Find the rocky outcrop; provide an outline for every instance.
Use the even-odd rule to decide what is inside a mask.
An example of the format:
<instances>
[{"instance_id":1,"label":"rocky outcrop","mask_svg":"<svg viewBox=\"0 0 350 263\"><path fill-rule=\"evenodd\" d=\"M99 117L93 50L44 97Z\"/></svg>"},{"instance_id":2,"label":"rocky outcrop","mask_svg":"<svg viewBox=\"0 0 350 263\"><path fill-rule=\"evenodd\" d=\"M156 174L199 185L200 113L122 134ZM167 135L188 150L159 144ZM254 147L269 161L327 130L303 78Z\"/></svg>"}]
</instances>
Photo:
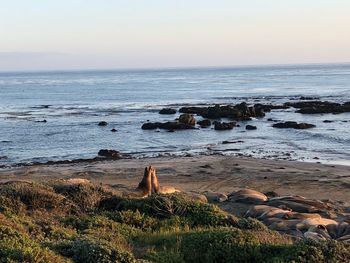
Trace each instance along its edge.
<instances>
[{"instance_id":1,"label":"rocky outcrop","mask_svg":"<svg viewBox=\"0 0 350 263\"><path fill-rule=\"evenodd\" d=\"M203 119L205 120L197 121L197 124L202 128L206 128L211 126L211 121L208 119Z\"/></svg>"},{"instance_id":2,"label":"rocky outcrop","mask_svg":"<svg viewBox=\"0 0 350 263\"><path fill-rule=\"evenodd\" d=\"M268 105L256 104L252 106L248 106L246 102L241 103L236 105L218 105L206 107L186 107L180 108L179 112L184 113L196 114L201 116L204 118L213 119L228 118L239 121L242 120L251 120L252 117L260 118L265 116L265 111L269 111L274 108L286 107L288 106L276 106Z\"/></svg>"},{"instance_id":3,"label":"rocky outcrop","mask_svg":"<svg viewBox=\"0 0 350 263\"><path fill-rule=\"evenodd\" d=\"M155 122L154 123L150 122L144 123L141 128L145 130L163 129L172 130L179 130L190 129L194 129L194 126L183 123L177 121L173 121L171 122L163 122L165 123Z\"/></svg>"},{"instance_id":4,"label":"rocky outcrop","mask_svg":"<svg viewBox=\"0 0 350 263\"><path fill-rule=\"evenodd\" d=\"M182 113L194 114L201 115L207 110L207 107L200 107L193 106L189 107L183 107L179 109L179 112Z\"/></svg>"},{"instance_id":5,"label":"rocky outcrop","mask_svg":"<svg viewBox=\"0 0 350 263\"><path fill-rule=\"evenodd\" d=\"M217 130L231 130L236 126L236 122L216 122L218 121L214 122L214 129Z\"/></svg>"},{"instance_id":6,"label":"rocky outcrop","mask_svg":"<svg viewBox=\"0 0 350 263\"><path fill-rule=\"evenodd\" d=\"M333 102L325 101L301 101L299 102L287 103L284 105L289 106L299 109L296 112L304 114L313 114L332 113L339 113L350 112L350 102L347 102L343 104Z\"/></svg>"},{"instance_id":7,"label":"rocky outcrop","mask_svg":"<svg viewBox=\"0 0 350 263\"><path fill-rule=\"evenodd\" d=\"M164 108L160 110L159 113L159 114L168 115L176 114L177 110L176 112L176 109L170 108Z\"/></svg>"},{"instance_id":8,"label":"rocky outcrop","mask_svg":"<svg viewBox=\"0 0 350 263\"><path fill-rule=\"evenodd\" d=\"M178 121L183 124L189 125L190 126L194 126L196 123L196 121L193 115L191 114L181 114L179 117Z\"/></svg>"},{"instance_id":9,"label":"rocky outcrop","mask_svg":"<svg viewBox=\"0 0 350 263\"><path fill-rule=\"evenodd\" d=\"M292 121L288 121L286 122L273 124L272 126L275 128L285 128L302 129L307 129L316 127L315 125L306 123L299 123Z\"/></svg>"}]
</instances>

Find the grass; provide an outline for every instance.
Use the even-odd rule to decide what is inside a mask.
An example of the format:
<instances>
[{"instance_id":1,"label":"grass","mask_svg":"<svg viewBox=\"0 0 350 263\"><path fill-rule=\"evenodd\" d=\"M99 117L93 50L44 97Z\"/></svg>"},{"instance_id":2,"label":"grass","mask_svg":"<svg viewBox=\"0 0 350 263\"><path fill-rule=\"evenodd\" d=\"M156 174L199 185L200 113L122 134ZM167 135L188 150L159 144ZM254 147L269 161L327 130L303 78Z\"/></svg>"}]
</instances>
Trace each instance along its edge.
<instances>
[{"instance_id":1,"label":"grass","mask_svg":"<svg viewBox=\"0 0 350 263\"><path fill-rule=\"evenodd\" d=\"M72 185L61 182L51 182L44 184L21 182L0 183L0 262L167 262L346 262L350 256L350 248L345 244L334 241L321 243L303 242L295 242L287 236L269 230L257 220L238 218L223 211L215 205L196 202L182 194L158 195L143 199L123 199L104 187L86 184L82 185Z\"/></svg>"}]
</instances>

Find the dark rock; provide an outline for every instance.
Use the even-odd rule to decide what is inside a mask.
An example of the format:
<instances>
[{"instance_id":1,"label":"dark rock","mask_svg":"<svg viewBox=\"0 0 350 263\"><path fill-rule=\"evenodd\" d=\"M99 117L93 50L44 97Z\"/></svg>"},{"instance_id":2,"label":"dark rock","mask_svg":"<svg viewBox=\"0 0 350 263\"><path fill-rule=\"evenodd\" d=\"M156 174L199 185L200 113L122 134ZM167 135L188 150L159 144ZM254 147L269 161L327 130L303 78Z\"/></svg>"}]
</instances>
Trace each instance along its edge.
<instances>
[{"instance_id":1,"label":"dark rock","mask_svg":"<svg viewBox=\"0 0 350 263\"><path fill-rule=\"evenodd\" d=\"M195 125L196 121L193 115L191 114L181 114L179 117L179 121L180 123L188 125L193 126Z\"/></svg>"},{"instance_id":2,"label":"dark rock","mask_svg":"<svg viewBox=\"0 0 350 263\"><path fill-rule=\"evenodd\" d=\"M203 119L205 120L197 121L197 124L201 126L201 128L203 128L210 127L211 125L211 121L208 119Z\"/></svg>"},{"instance_id":3,"label":"dark rock","mask_svg":"<svg viewBox=\"0 0 350 263\"><path fill-rule=\"evenodd\" d=\"M327 123L331 123L335 121L330 120L325 120L322 122Z\"/></svg>"},{"instance_id":4,"label":"dark rock","mask_svg":"<svg viewBox=\"0 0 350 263\"><path fill-rule=\"evenodd\" d=\"M119 152L114 150L102 149L98 152L99 157L100 156L106 157L108 158L119 159L123 158L123 155Z\"/></svg>"},{"instance_id":5,"label":"dark rock","mask_svg":"<svg viewBox=\"0 0 350 263\"><path fill-rule=\"evenodd\" d=\"M194 126L192 125L187 124L179 122L173 121L175 122L170 122L160 123L159 127L160 129L175 130L193 129L194 129Z\"/></svg>"},{"instance_id":6,"label":"dark rock","mask_svg":"<svg viewBox=\"0 0 350 263\"><path fill-rule=\"evenodd\" d=\"M145 123L144 123L141 128L145 130L151 130L159 128L159 126L162 124L158 122L153 123L149 122Z\"/></svg>"},{"instance_id":7,"label":"dark rock","mask_svg":"<svg viewBox=\"0 0 350 263\"><path fill-rule=\"evenodd\" d=\"M299 109L296 112L304 114L312 114L331 113L339 113L350 112L350 102L347 102L343 104L333 102L325 101L302 101L304 102L286 103L284 104Z\"/></svg>"},{"instance_id":8,"label":"dark rock","mask_svg":"<svg viewBox=\"0 0 350 263\"><path fill-rule=\"evenodd\" d=\"M275 128L286 128L303 129L307 129L316 127L315 125L306 123L299 123L292 121L288 121L283 123L278 123L271 125Z\"/></svg>"},{"instance_id":9,"label":"dark rock","mask_svg":"<svg viewBox=\"0 0 350 263\"><path fill-rule=\"evenodd\" d=\"M206 118L214 119L218 119L222 117L223 117L222 111L220 105L216 105L213 107L208 107L205 113L204 111L201 115Z\"/></svg>"},{"instance_id":10,"label":"dark rock","mask_svg":"<svg viewBox=\"0 0 350 263\"><path fill-rule=\"evenodd\" d=\"M237 141L223 141L222 144L232 144L239 143L243 143L244 141L239 140Z\"/></svg>"},{"instance_id":11,"label":"dark rock","mask_svg":"<svg viewBox=\"0 0 350 263\"><path fill-rule=\"evenodd\" d=\"M106 126L109 124L105 121L102 121L98 123L98 126Z\"/></svg>"},{"instance_id":12,"label":"dark rock","mask_svg":"<svg viewBox=\"0 0 350 263\"><path fill-rule=\"evenodd\" d=\"M175 130L171 129L172 130L168 130L168 132L175 132Z\"/></svg>"},{"instance_id":13,"label":"dark rock","mask_svg":"<svg viewBox=\"0 0 350 263\"><path fill-rule=\"evenodd\" d=\"M255 130L258 128L256 126L250 125L246 125L246 130Z\"/></svg>"},{"instance_id":14,"label":"dark rock","mask_svg":"<svg viewBox=\"0 0 350 263\"><path fill-rule=\"evenodd\" d=\"M42 123L46 123L48 121L46 119L37 121L36 122Z\"/></svg>"},{"instance_id":15,"label":"dark rock","mask_svg":"<svg viewBox=\"0 0 350 263\"><path fill-rule=\"evenodd\" d=\"M272 118L268 118L267 121L272 121L270 122L274 121Z\"/></svg>"},{"instance_id":16,"label":"dark rock","mask_svg":"<svg viewBox=\"0 0 350 263\"><path fill-rule=\"evenodd\" d=\"M195 114L202 115L205 111L206 113L207 108L205 107L183 107L179 109L180 114L181 113Z\"/></svg>"},{"instance_id":17,"label":"dark rock","mask_svg":"<svg viewBox=\"0 0 350 263\"><path fill-rule=\"evenodd\" d=\"M174 130L193 129L194 129L194 126L179 122L175 121L171 121L173 122L167 122L163 123L157 122L153 123L149 122L143 124L141 128L145 130L153 130L159 128L159 129Z\"/></svg>"},{"instance_id":18,"label":"dark rock","mask_svg":"<svg viewBox=\"0 0 350 263\"><path fill-rule=\"evenodd\" d=\"M160 110L159 113L160 114L168 114L166 115L176 114L176 109L168 108L164 108Z\"/></svg>"},{"instance_id":19,"label":"dark rock","mask_svg":"<svg viewBox=\"0 0 350 263\"><path fill-rule=\"evenodd\" d=\"M312 97L302 96L298 99L303 100L316 100L320 98L316 97Z\"/></svg>"},{"instance_id":20,"label":"dark rock","mask_svg":"<svg viewBox=\"0 0 350 263\"><path fill-rule=\"evenodd\" d=\"M111 132L117 132L117 131L114 127L112 130L111 128Z\"/></svg>"},{"instance_id":21,"label":"dark rock","mask_svg":"<svg viewBox=\"0 0 350 263\"><path fill-rule=\"evenodd\" d=\"M214 127L215 130L229 130L233 129L236 125L236 122L227 122L229 123L221 122L215 122Z\"/></svg>"}]
</instances>

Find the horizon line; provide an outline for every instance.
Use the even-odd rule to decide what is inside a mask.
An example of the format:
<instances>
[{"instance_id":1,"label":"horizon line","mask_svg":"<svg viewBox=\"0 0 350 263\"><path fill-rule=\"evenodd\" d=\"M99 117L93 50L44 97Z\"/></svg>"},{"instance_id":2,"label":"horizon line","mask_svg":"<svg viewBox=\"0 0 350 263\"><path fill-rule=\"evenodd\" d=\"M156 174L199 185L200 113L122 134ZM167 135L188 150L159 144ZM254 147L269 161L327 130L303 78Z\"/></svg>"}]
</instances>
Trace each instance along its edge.
<instances>
[{"instance_id":1,"label":"horizon line","mask_svg":"<svg viewBox=\"0 0 350 263\"><path fill-rule=\"evenodd\" d=\"M107 68L85 68L77 69L79 68L55 69L48 69L18 70L0 70L0 74L7 73L50 73L58 72L56 73L84 72L101 71L99 72L110 71L121 71L119 72L128 71L149 71L178 70L215 69L248 68L273 67L303 66L319 66L323 65L327 66L338 65L350 65L350 61L346 62L328 62L292 63L276 63L248 64L226 65L222 65L192 66L175 66L153 67L129 67Z\"/></svg>"}]
</instances>

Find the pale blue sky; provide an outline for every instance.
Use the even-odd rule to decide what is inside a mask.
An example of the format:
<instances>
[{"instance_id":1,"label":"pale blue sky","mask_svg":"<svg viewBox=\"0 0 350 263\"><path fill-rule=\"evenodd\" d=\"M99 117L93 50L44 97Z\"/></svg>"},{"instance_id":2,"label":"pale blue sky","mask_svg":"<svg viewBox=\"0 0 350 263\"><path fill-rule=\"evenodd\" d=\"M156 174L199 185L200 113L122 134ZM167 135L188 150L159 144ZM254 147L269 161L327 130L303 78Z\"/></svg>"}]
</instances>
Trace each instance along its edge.
<instances>
[{"instance_id":1,"label":"pale blue sky","mask_svg":"<svg viewBox=\"0 0 350 263\"><path fill-rule=\"evenodd\" d=\"M263 64L314 63L331 62L350 62L350 0L157 0L26 0L0 0L0 70L74 69L111 68L167 67L190 66L217 66Z\"/></svg>"}]
</instances>

